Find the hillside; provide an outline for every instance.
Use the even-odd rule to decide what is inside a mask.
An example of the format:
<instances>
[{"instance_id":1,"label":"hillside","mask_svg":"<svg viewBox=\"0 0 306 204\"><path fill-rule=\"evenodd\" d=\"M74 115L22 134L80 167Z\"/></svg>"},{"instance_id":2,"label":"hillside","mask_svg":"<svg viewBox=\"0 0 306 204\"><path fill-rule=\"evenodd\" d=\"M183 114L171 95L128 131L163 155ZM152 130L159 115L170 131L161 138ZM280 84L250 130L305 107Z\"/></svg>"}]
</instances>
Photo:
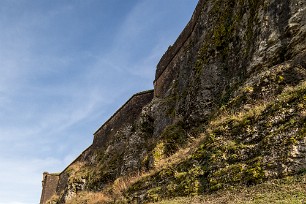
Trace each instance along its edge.
<instances>
[{"instance_id":1,"label":"hillside","mask_svg":"<svg viewBox=\"0 0 306 204\"><path fill-rule=\"evenodd\" d=\"M288 177L281 179L277 179L260 184L250 187L240 187L235 189L227 190L221 190L215 193L209 194L204 196L186 197L182 197L170 200L160 201L162 202L155 202L158 204L197 204L203 203L208 204L217 204L221 203L236 204L249 204L284 203L304 203L306 199L306 174L302 174Z\"/></svg>"},{"instance_id":2,"label":"hillside","mask_svg":"<svg viewBox=\"0 0 306 204\"><path fill-rule=\"evenodd\" d=\"M272 185L278 179L300 174L306 170L306 2L299 0L286 1L282 0L234 0L200 0L190 21L177 40L166 52L157 66L154 84L154 91L148 91L136 94L113 115L94 135L94 143L60 174L44 174L44 180L41 204L50 203L145 203L183 196L216 195L220 192L228 193L228 189L246 189L251 192L255 185ZM305 178L301 175L303 183L296 181L291 187L305 185Z\"/></svg>"}]
</instances>

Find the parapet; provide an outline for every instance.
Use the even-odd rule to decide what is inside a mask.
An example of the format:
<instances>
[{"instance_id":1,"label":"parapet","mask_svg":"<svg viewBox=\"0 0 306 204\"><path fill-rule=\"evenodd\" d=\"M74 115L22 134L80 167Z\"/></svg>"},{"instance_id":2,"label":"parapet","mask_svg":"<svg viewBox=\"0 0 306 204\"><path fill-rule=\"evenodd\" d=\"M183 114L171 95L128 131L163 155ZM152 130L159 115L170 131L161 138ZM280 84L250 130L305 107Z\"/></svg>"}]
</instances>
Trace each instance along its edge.
<instances>
[{"instance_id":1,"label":"parapet","mask_svg":"<svg viewBox=\"0 0 306 204\"><path fill-rule=\"evenodd\" d=\"M158 80L162 75L171 75L171 71L164 73L167 69L172 60L175 58L181 49L188 40L192 34L195 29L198 20L201 14L205 0L200 0L197 5L195 10L190 20L187 25L181 33L173 45L169 46L168 50L165 53L160 60L157 66L154 83L154 88L155 94L153 95L157 96L159 95L159 91L158 87L159 87L163 86L163 80ZM168 78L164 76L163 78Z\"/></svg>"},{"instance_id":2,"label":"parapet","mask_svg":"<svg viewBox=\"0 0 306 204\"><path fill-rule=\"evenodd\" d=\"M56 194L59 178L59 174L51 174L47 172L44 172L43 174L42 187L42 191L40 203L43 204L47 202L53 195L57 195Z\"/></svg>"},{"instance_id":3,"label":"parapet","mask_svg":"<svg viewBox=\"0 0 306 204\"><path fill-rule=\"evenodd\" d=\"M142 108L147 104L152 101L154 95L154 91L152 90L148 90L150 91L146 91L135 94L120 108L94 133L94 139L93 143L94 147L95 145L103 143L111 133L112 132L114 132L119 128L123 126L123 124L129 123L137 118L141 112Z\"/></svg>"},{"instance_id":4,"label":"parapet","mask_svg":"<svg viewBox=\"0 0 306 204\"><path fill-rule=\"evenodd\" d=\"M45 204L49 200L55 195L58 195L58 193L65 189L68 179L68 174L67 172L68 168L78 162L83 162L92 154L92 150L96 147L103 144L103 142L106 142L112 134L110 133L114 132L121 127L133 121L139 116L141 112L143 107L150 102L153 98L153 90L149 90L135 94L120 108L116 112L116 113L107 120L94 134L94 140L92 145L85 150L69 165L59 174L51 174L47 172L43 172L43 178L42 185L43 187L41 197L40 204Z\"/></svg>"},{"instance_id":5,"label":"parapet","mask_svg":"<svg viewBox=\"0 0 306 204\"><path fill-rule=\"evenodd\" d=\"M167 67L171 61L179 51L191 35L196 25L197 21L201 14L202 9L205 2L204 0L200 0L196 7L196 8L190 20L187 25L181 33L173 45L169 47L158 63L155 77L155 81L158 79Z\"/></svg>"}]
</instances>

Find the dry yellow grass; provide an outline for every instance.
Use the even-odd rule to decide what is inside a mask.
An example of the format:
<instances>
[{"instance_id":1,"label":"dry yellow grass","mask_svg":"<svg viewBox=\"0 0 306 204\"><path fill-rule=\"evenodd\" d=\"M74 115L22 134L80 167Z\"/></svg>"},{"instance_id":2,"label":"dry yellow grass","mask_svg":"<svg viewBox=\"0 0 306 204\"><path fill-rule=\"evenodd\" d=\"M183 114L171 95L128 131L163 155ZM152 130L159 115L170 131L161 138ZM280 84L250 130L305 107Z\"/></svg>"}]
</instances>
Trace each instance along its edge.
<instances>
[{"instance_id":1,"label":"dry yellow grass","mask_svg":"<svg viewBox=\"0 0 306 204\"><path fill-rule=\"evenodd\" d=\"M196 138L190 140L189 144L179 150L174 154L166 158L162 158L155 163L155 168L148 172L140 172L136 175L121 177L117 179L113 184L109 184L101 193L97 193L85 192L76 196L76 198L66 203L69 204L94 204L105 203L111 200L113 201L123 199L123 193L132 185L138 181L153 175L157 172L165 168L168 168L182 161L194 152L201 143L210 133L214 129L229 121L233 121L240 122L246 118L253 117L257 117L273 102L264 100L252 105L248 110L240 110L235 113L228 113L224 111L220 111L216 118L211 121L206 130L206 133L202 133ZM180 198L173 200L160 202L160 204L201 203L215 204L216 203L306 203L306 176L296 178L302 178L302 182L298 181L293 177L288 178L295 181L288 184L287 180L277 180L249 188L245 188L233 190L223 190L213 194L204 196L189 198ZM299 86L286 88L281 95L274 99L276 101L286 101L296 93L297 91L306 87L306 82L302 82ZM72 171L77 171L82 168L82 164L77 164Z\"/></svg>"},{"instance_id":2,"label":"dry yellow grass","mask_svg":"<svg viewBox=\"0 0 306 204\"><path fill-rule=\"evenodd\" d=\"M110 198L108 196L101 192L93 193L95 192L83 192L79 194L78 194L73 198L72 199L67 201L66 203L69 204L102 204L110 202Z\"/></svg>"}]
</instances>

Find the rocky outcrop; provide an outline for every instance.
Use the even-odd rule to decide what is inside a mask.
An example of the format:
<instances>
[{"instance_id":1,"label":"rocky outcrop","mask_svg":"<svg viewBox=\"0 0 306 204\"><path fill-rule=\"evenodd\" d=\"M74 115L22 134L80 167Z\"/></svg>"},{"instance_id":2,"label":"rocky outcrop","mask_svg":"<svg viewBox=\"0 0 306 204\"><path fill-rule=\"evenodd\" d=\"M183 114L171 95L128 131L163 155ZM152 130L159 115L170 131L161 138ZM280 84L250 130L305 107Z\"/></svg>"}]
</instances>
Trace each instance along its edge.
<instances>
[{"instance_id":1,"label":"rocky outcrop","mask_svg":"<svg viewBox=\"0 0 306 204\"><path fill-rule=\"evenodd\" d=\"M57 203L64 203L82 191L103 191L108 188L107 194L112 195L111 185L120 178L128 176L132 177L148 172L146 176L141 176L124 189L121 195L121 201L139 203L177 196L194 195L212 191L229 186L242 185L252 185L269 179L282 177L302 171L306 168L306 125L306 3L301 0L268 0L200 0L191 20L178 39L166 52L157 66L156 77L154 83L154 98L151 92L129 101L132 105L125 106L104 125L96 132L93 144L82 158L61 174L57 191L59 198ZM185 152L179 158L178 152Z\"/></svg>"}]
</instances>

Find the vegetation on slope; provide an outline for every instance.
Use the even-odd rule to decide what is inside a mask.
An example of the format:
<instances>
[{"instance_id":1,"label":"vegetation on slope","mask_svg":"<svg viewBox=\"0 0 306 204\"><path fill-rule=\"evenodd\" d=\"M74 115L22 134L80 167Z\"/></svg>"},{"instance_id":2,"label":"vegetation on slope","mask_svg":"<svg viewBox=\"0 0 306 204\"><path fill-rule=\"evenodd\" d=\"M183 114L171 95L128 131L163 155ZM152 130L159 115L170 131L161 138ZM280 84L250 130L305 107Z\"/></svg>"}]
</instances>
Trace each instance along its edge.
<instances>
[{"instance_id":1,"label":"vegetation on slope","mask_svg":"<svg viewBox=\"0 0 306 204\"><path fill-rule=\"evenodd\" d=\"M231 204L258 204L275 203L302 204L306 202L306 177L305 173L301 173L303 174L288 177L281 179L276 179L260 184L251 187L237 188L235 189L221 190L208 195L203 196L189 197L182 197L170 200L166 200L159 202L154 202L157 204L216 204L224 203Z\"/></svg>"},{"instance_id":2,"label":"vegetation on slope","mask_svg":"<svg viewBox=\"0 0 306 204\"><path fill-rule=\"evenodd\" d=\"M288 65L280 65L269 70L268 74L263 74L252 79L240 87L238 91L225 106L220 108L219 112L206 127L197 142L190 142L190 151L183 157L175 162L142 178L129 187L125 196L132 201L143 199L142 201L158 201L162 199L180 196L189 196L212 192L221 189L243 185L248 186L260 183L269 179L287 176L302 170L306 166L300 163L302 153L297 151L304 142L306 134L306 82L302 81L297 85L289 86L289 82L283 85L284 77L280 74L292 67ZM275 92L265 97L256 96L257 100L252 97L257 90L265 90L269 93Z\"/></svg>"},{"instance_id":3,"label":"vegetation on slope","mask_svg":"<svg viewBox=\"0 0 306 204\"><path fill-rule=\"evenodd\" d=\"M280 81L277 87L282 86L280 93L276 96L265 97L259 101L253 100L252 96L258 88L254 84L262 85L261 89L268 86L263 81L271 80L271 76L278 78L281 69L275 69L272 75L263 75L250 83L246 83L229 101L226 108L222 107L202 133L198 133L198 138L190 139L189 144L182 146L176 153L169 155L163 151L156 153L157 160L154 169L141 175L117 178L114 183L110 184L100 193L112 203L141 202L157 201L180 196L194 196L208 194L208 196L191 198L181 198L168 203L187 203L206 202L211 203L218 197L217 201L231 200L240 203L251 203L270 202L280 200L299 203L305 196L305 174L280 180L275 180L264 183L269 178L277 178L300 172L304 170L301 166L296 166L291 158L297 157L296 147L305 140L306 128L305 124L306 118L306 82L302 81L296 86L283 86ZM173 136L182 126L176 128L173 126L166 128L164 134L169 133L169 138L180 138L180 134ZM249 104L247 108L241 108L241 99L242 95L245 104ZM75 198L84 197L84 192ZM158 143L154 151L161 148ZM249 188L242 188L239 186L249 186ZM297 167L291 171L287 169ZM221 190L223 189L237 189L235 190ZM70 202L77 203L77 199Z\"/></svg>"},{"instance_id":4,"label":"vegetation on slope","mask_svg":"<svg viewBox=\"0 0 306 204\"><path fill-rule=\"evenodd\" d=\"M302 171L299 175L291 176L281 179L276 179L259 184L254 186L248 187L239 187L223 190L222 190L205 195L190 197L180 197L173 199L169 200L165 200L158 202L153 203L160 204L217 204L221 203L236 204L252 204L279 203L302 204L306 202L306 173ZM83 192L67 203L72 204L92 204L113 203L114 200L109 198L105 194L101 193Z\"/></svg>"},{"instance_id":5,"label":"vegetation on slope","mask_svg":"<svg viewBox=\"0 0 306 204\"><path fill-rule=\"evenodd\" d=\"M251 188L234 191L238 195L242 195L245 191L252 190L254 186L275 178L282 178L299 173L306 168L306 88L305 53L298 57L289 46L294 46L299 40L293 37L297 31L289 27L289 3L250 0L244 1L207 1L198 25L190 42L190 50L173 63L173 70L178 70L173 76L172 84L163 98L157 98L144 112L153 120L138 120L130 127L126 127L116 133L113 140L109 141L107 151L102 150L93 157L93 162L74 173L70 173L69 186L74 188L75 197L69 200L73 203L92 203L87 196L99 195L108 199L113 203L136 203L157 202L161 200L180 196L217 195L221 192L231 192L223 189L239 188L244 185ZM286 27L287 35L278 30ZM277 199L277 194L267 195ZM305 32L301 29L300 36ZM290 41L290 37L296 41Z\"/></svg>"}]
</instances>

